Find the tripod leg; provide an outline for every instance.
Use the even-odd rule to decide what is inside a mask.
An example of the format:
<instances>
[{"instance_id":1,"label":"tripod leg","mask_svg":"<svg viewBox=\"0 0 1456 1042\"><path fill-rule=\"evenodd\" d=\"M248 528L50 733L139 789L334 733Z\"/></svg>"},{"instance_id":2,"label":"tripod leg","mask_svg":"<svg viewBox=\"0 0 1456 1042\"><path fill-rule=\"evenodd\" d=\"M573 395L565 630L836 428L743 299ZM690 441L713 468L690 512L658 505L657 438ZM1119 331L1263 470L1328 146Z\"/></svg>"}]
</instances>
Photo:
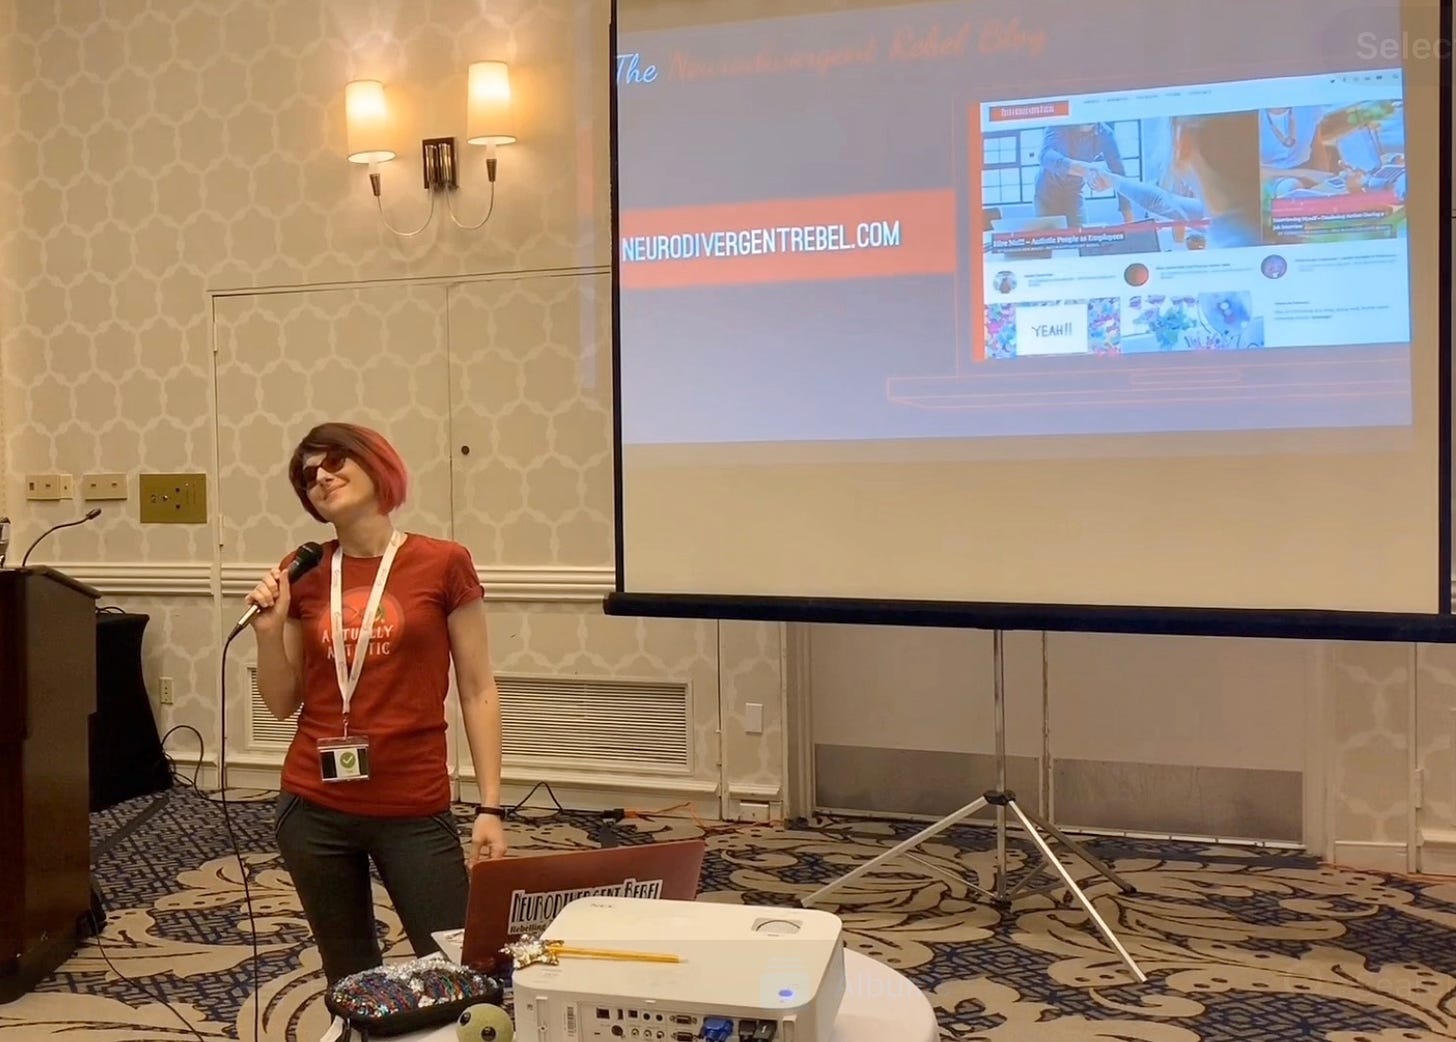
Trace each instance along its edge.
<instances>
[{"instance_id":1,"label":"tripod leg","mask_svg":"<svg viewBox=\"0 0 1456 1042\"><path fill-rule=\"evenodd\" d=\"M807 907L815 903L831 892L862 876L881 864L896 857L927 839L944 831L978 812L988 805L988 801L981 797L945 818L933 824L879 855L875 857L802 899L801 904Z\"/></svg>"},{"instance_id":2,"label":"tripod leg","mask_svg":"<svg viewBox=\"0 0 1456 1042\"><path fill-rule=\"evenodd\" d=\"M1104 939L1114 948L1139 983L1145 983L1147 978L1080 888L1062 863L1057 858L1037 829L1013 799L1006 804L1018 818L1031 841L1036 845L1045 859L1058 874L1069 891L1091 918Z\"/></svg>"},{"instance_id":3,"label":"tripod leg","mask_svg":"<svg viewBox=\"0 0 1456 1042\"><path fill-rule=\"evenodd\" d=\"M964 887L981 895L989 900L996 900L996 895L970 882L963 876L922 858L915 853L907 851L903 855L906 860L914 863L924 869L927 873L945 880L954 887Z\"/></svg>"},{"instance_id":4,"label":"tripod leg","mask_svg":"<svg viewBox=\"0 0 1456 1042\"><path fill-rule=\"evenodd\" d=\"M1049 866L1042 864L1035 869L1026 873L1023 877L1009 892L1006 896L1008 903L1013 903L1021 893L1027 892L1027 888L1043 874L1051 871ZM1038 893L1061 884L1053 882L1032 893Z\"/></svg>"},{"instance_id":5,"label":"tripod leg","mask_svg":"<svg viewBox=\"0 0 1456 1042\"><path fill-rule=\"evenodd\" d=\"M1109 866L1088 852L1085 847L1069 838L1055 826L1041 818L1032 811L1022 810L1022 814L1070 850L1098 873L1112 882L1126 893L1137 893L1136 888L1128 883Z\"/></svg>"}]
</instances>

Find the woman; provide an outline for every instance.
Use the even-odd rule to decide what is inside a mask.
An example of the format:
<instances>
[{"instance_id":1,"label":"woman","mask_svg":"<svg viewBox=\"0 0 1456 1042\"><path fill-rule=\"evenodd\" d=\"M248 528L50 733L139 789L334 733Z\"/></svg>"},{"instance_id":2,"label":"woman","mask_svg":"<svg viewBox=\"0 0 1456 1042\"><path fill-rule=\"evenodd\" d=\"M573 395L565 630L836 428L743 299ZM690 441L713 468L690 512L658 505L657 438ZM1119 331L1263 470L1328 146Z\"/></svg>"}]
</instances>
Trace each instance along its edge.
<instances>
[{"instance_id":1,"label":"woman","mask_svg":"<svg viewBox=\"0 0 1456 1042\"><path fill-rule=\"evenodd\" d=\"M279 720L299 712L298 727L285 761L276 816L276 837L319 948L328 983L381 964L371 892L370 861L376 867L417 956L438 950L431 933L464 925L468 893L466 863L451 808L444 707L453 659L464 724L482 800L470 836L468 859L501 858L506 852L500 797L501 726L498 693L489 660L486 609L470 553L462 545L396 529L390 514L404 501L408 478L400 456L379 433L350 424L324 423L307 433L289 463L289 478L306 512L336 530L320 563L289 588L286 559L267 573L246 599L260 608L252 622L258 649L257 680L261 697Z\"/></svg>"}]
</instances>

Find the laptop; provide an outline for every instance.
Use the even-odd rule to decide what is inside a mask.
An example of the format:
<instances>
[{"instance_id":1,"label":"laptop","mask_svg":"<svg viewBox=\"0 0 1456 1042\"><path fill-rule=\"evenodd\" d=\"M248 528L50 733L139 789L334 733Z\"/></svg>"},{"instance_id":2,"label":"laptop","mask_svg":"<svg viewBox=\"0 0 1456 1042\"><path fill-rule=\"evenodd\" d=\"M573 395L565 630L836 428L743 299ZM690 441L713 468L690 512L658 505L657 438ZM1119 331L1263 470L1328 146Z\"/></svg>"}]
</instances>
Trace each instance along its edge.
<instances>
[{"instance_id":1,"label":"laptop","mask_svg":"<svg viewBox=\"0 0 1456 1042\"><path fill-rule=\"evenodd\" d=\"M520 856L475 862L470 871L470 887L466 921L461 938L460 963L483 972L502 973L511 963L501 948L524 934L542 932L565 906L578 898L601 895L674 900L696 900L707 843L702 838Z\"/></svg>"}]
</instances>

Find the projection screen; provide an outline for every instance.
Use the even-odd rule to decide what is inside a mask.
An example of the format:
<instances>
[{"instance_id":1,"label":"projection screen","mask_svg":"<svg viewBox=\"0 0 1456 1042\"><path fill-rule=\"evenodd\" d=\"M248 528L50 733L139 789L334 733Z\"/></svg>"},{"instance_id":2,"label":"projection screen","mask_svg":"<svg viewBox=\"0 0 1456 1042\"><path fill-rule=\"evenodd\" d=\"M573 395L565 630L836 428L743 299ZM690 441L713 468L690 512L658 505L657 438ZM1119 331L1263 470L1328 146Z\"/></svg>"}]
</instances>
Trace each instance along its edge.
<instances>
[{"instance_id":1,"label":"projection screen","mask_svg":"<svg viewBox=\"0 0 1456 1042\"><path fill-rule=\"evenodd\" d=\"M618 587L609 611L730 617L904 620L918 608L943 621L1017 619L1032 626L1263 632L1360 624L1369 632L1444 634L1449 610L1449 68L1443 0L1077 0L615 0L613 148Z\"/></svg>"}]
</instances>

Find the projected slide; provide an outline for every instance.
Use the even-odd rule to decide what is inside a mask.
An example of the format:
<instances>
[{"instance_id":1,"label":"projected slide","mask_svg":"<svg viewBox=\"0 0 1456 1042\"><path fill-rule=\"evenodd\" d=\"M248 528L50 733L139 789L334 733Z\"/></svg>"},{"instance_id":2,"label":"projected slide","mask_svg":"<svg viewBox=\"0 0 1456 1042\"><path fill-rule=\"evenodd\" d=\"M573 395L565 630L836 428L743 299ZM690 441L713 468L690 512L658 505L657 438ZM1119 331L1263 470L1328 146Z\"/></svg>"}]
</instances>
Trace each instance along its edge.
<instances>
[{"instance_id":1,"label":"projected slide","mask_svg":"<svg viewBox=\"0 0 1456 1042\"><path fill-rule=\"evenodd\" d=\"M835 443L835 458L854 458L854 443L933 439L986 447L1007 436L1085 436L1408 427L1413 421L1411 267L1407 233L1406 80L1398 52L1379 62L1333 31L1325 0L1278 4L1278 30L1208 3L1180 4L1175 27L1117 20L1105 4L1043 0L972 0L856 7L750 21L709 21L684 4L661 5L672 17L628 19L618 35L620 385L623 444ZM1400 38L1399 6L1364 6L1362 24Z\"/></svg>"}]
</instances>

